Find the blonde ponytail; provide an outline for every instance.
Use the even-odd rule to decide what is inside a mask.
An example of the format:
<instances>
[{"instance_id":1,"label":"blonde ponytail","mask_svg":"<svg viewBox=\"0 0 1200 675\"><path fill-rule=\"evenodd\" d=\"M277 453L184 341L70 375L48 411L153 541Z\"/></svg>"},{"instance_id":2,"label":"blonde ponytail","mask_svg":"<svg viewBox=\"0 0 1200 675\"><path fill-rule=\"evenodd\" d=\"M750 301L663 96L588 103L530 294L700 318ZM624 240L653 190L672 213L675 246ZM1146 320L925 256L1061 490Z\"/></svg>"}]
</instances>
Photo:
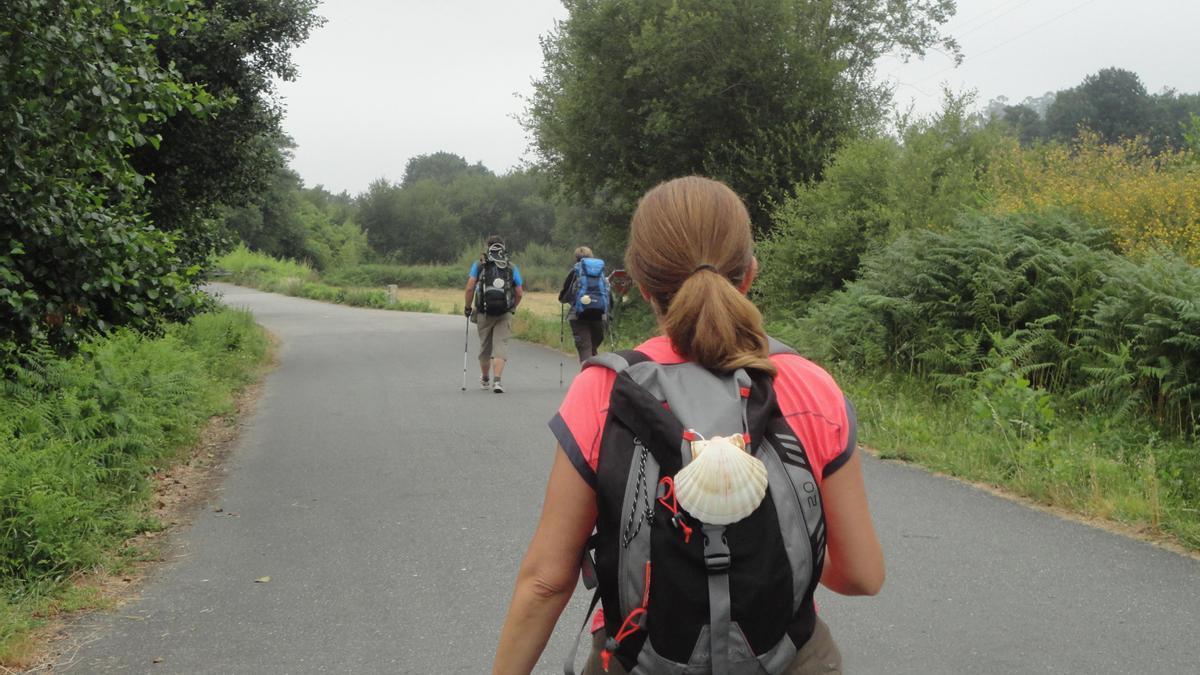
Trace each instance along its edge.
<instances>
[{"instance_id":1,"label":"blonde ponytail","mask_svg":"<svg viewBox=\"0 0 1200 675\"><path fill-rule=\"evenodd\" d=\"M768 348L761 315L757 308L725 278L710 270L701 270L684 281L672 300L665 314L664 327L673 344L687 357L715 370L730 371L740 368L752 368L774 373L775 369L768 357Z\"/></svg>"},{"instance_id":2,"label":"blonde ponytail","mask_svg":"<svg viewBox=\"0 0 1200 675\"><path fill-rule=\"evenodd\" d=\"M753 263L752 240L748 213L738 196L723 183L700 177L686 177L662 183L643 196L633 217L626 263L635 281L653 298L662 318L663 327L677 350L684 356L714 370L729 371L747 367L774 374L775 368L770 359L761 313L737 287L751 272Z\"/></svg>"}]
</instances>

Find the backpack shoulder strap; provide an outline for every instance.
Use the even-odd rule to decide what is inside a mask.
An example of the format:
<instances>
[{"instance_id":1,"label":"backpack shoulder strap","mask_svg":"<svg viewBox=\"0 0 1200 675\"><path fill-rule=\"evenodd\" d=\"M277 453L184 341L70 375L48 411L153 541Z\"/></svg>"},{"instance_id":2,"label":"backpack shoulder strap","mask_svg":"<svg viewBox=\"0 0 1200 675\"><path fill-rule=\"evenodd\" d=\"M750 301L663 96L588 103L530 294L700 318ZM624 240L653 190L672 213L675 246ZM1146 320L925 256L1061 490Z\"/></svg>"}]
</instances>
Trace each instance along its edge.
<instances>
[{"instance_id":1,"label":"backpack shoulder strap","mask_svg":"<svg viewBox=\"0 0 1200 675\"><path fill-rule=\"evenodd\" d=\"M649 368L655 363L649 356L636 350L600 353L584 362L584 367L604 367L614 371L617 375L610 396L609 414L617 416L641 441L660 466L669 467L673 473L682 464L678 452L684 429L677 419L663 407L663 402L633 379L627 371L634 366L647 363Z\"/></svg>"},{"instance_id":2,"label":"backpack shoulder strap","mask_svg":"<svg viewBox=\"0 0 1200 675\"><path fill-rule=\"evenodd\" d=\"M651 360L649 356L636 350L624 350L615 352L606 352L592 357L584 362L584 367L600 366L615 371L618 375L633 365Z\"/></svg>"},{"instance_id":3,"label":"backpack shoulder strap","mask_svg":"<svg viewBox=\"0 0 1200 675\"><path fill-rule=\"evenodd\" d=\"M702 410L706 400L701 389L689 391L680 378L690 376L686 371L668 372L679 368L694 368L706 385L710 384L713 376L694 364L657 365L645 354L634 351L604 353L588 360L584 366L604 366L617 373L609 399L609 413L618 419L641 439L665 471L673 473L681 468L687 444L684 410ZM771 418L779 414L770 376L765 373L740 371L732 376L737 384L726 385L742 392L741 418L735 426L750 433L752 447L757 447ZM669 392L682 395L670 405L665 399L672 397ZM727 399L718 396L714 403ZM677 410L667 405L684 406ZM729 425L727 433L736 427Z\"/></svg>"},{"instance_id":4,"label":"backpack shoulder strap","mask_svg":"<svg viewBox=\"0 0 1200 675\"><path fill-rule=\"evenodd\" d=\"M790 354L794 354L798 355L798 352L788 345L773 337L767 336L769 355Z\"/></svg>"}]
</instances>

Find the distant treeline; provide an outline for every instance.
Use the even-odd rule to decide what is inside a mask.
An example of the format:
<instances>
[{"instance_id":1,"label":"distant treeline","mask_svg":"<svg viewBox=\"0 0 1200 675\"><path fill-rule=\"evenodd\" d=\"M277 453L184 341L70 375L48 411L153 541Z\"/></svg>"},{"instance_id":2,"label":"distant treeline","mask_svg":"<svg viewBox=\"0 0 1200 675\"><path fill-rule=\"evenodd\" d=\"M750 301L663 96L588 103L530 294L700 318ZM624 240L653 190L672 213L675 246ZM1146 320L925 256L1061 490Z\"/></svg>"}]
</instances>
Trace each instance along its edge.
<instances>
[{"instance_id":1,"label":"distant treeline","mask_svg":"<svg viewBox=\"0 0 1200 675\"><path fill-rule=\"evenodd\" d=\"M460 259L465 248L474 250L487 235L498 233L506 237L511 250L521 250L532 244L572 248L580 244L596 245L595 234L587 232L588 212L556 197L549 177L534 169L522 169L498 176L480 163L470 164L462 157L445 151L411 158L399 184L379 179L360 195L332 194L322 187L304 188L298 175L289 170L278 171L270 189L259 202L227 213L225 226L252 249L278 257L305 261L319 270L339 269L367 262L415 264L444 263Z\"/></svg>"},{"instance_id":2,"label":"distant treeline","mask_svg":"<svg viewBox=\"0 0 1200 675\"><path fill-rule=\"evenodd\" d=\"M988 119L1009 125L1023 144L1046 141L1070 142L1085 128L1095 133L1107 144L1137 137L1144 138L1154 153L1172 149L1181 149L1187 145L1186 134L1200 131L1194 116L1200 115L1200 93L1182 93L1168 89L1156 94L1149 93L1137 73L1119 68L1107 68L1086 77L1078 86L1050 93L1012 105L1004 97L991 101L987 108Z\"/></svg>"},{"instance_id":3,"label":"distant treeline","mask_svg":"<svg viewBox=\"0 0 1200 675\"><path fill-rule=\"evenodd\" d=\"M631 202L613 197L612 191L595 193L589 207L578 206L579 196L565 188L560 173L531 167L500 175L447 151L410 158L399 184L379 179L358 195L329 193L321 187L304 188L297 174L281 169L260 203L230 213L225 221L231 231L252 249L279 257L306 261L320 271L368 262L419 264L452 262L490 233L504 234L516 250L533 243L568 248L581 244L599 246L617 255L624 240L624 216ZM1138 148L1154 155L1185 149L1200 133L1200 95L1168 90L1150 95L1135 72L1109 67L1085 78L1079 85L1012 105L1003 97L989 102L982 117L967 116L964 100L952 104L961 108L950 117L967 130L988 128L1003 134L1013 134L1023 145L1054 142L1069 143L1088 133L1092 143L1107 145L1138 138ZM779 225L780 211L773 206L760 215L759 232L770 233ZM878 135L865 129L843 134L835 147ZM798 174L792 185L818 185L831 165L827 164L808 181ZM907 125L900 145L922 137L913 133L923 122L917 121ZM821 275L832 271L809 267L800 275ZM837 279L827 276L818 285L836 285ZM775 205L788 203L783 197L770 198ZM949 214L933 214L942 221Z\"/></svg>"}]
</instances>

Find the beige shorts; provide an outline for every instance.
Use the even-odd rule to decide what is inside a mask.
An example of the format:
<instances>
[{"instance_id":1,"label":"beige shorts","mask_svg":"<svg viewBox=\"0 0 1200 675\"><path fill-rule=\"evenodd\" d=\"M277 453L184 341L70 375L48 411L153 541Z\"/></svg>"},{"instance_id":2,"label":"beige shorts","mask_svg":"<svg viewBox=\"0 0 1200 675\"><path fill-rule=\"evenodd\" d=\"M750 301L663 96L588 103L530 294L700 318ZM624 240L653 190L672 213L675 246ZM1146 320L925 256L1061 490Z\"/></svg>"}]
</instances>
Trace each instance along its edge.
<instances>
[{"instance_id":1,"label":"beige shorts","mask_svg":"<svg viewBox=\"0 0 1200 675\"><path fill-rule=\"evenodd\" d=\"M506 359L508 344L511 333L511 320L512 314L507 312L498 316L491 316L481 313L475 314L480 342L479 362L486 363L492 358Z\"/></svg>"},{"instance_id":2,"label":"beige shorts","mask_svg":"<svg viewBox=\"0 0 1200 675\"><path fill-rule=\"evenodd\" d=\"M841 675L842 657L827 625L818 616L813 634L798 652L789 667L784 671L784 675ZM610 661L610 667L606 674L602 669L599 655L604 645L604 631L600 630L593 634L593 650L583 670L582 675L628 675L615 658Z\"/></svg>"}]
</instances>

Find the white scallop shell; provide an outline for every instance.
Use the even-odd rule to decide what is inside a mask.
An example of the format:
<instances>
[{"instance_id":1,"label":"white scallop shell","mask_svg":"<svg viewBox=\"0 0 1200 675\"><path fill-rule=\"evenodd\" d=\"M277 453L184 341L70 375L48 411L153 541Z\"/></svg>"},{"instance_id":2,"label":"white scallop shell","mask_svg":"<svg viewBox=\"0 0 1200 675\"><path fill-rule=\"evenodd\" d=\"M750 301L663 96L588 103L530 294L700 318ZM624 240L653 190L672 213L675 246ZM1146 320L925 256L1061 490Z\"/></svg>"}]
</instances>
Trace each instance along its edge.
<instances>
[{"instance_id":1,"label":"white scallop shell","mask_svg":"<svg viewBox=\"0 0 1200 675\"><path fill-rule=\"evenodd\" d=\"M724 438L720 437L692 442L693 460L675 475L674 482L676 497L681 507L702 522L715 525L724 525L736 522L751 514L763 500L767 489L767 470L763 462L745 451L741 435Z\"/></svg>"}]
</instances>

